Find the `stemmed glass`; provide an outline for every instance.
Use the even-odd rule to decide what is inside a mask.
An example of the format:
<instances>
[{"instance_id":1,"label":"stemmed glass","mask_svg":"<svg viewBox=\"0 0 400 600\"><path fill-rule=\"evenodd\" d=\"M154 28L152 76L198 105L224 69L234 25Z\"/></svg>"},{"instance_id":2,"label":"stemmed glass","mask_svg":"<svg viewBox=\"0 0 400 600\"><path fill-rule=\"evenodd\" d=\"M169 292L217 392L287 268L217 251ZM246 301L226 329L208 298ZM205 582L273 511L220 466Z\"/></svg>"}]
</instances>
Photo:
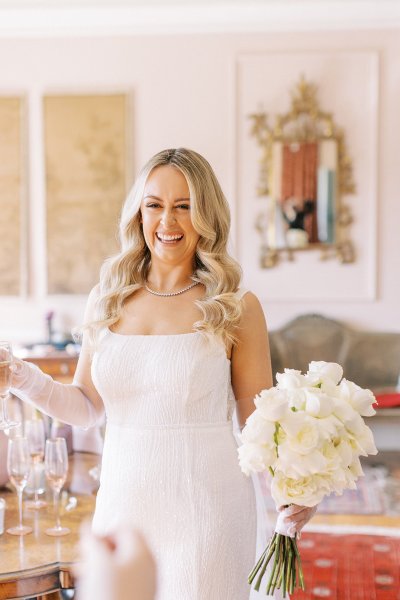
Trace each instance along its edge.
<instances>
[{"instance_id":1,"label":"stemmed glass","mask_svg":"<svg viewBox=\"0 0 400 600\"><path fill-rule=\"evenodd\" d=\"M59 506L60 492L67 476L68 468L68 457L66 441L64 438L55 438L46 440L45 451L45 469L46 477L53 492L56 517L56 523L54 527L45 530L45 534L52 536L62 536L70 533L70 529L61 526L59 512Z\"/></svg>"},{"instance_id":2,"label":"stemmed glass","mask_svg":"<svg viewBox=\"0 0 400 600\"><path fill-rule=\"evenodd\" d=\"M12 347L10 343L6 341L0 341L0 430L5 430L19 425L19 423L8 418L6 405L11 385L11 374L10 367L13 360Z\"/></svg>"},{"instance_id":3,"label":"stemmed glass","mask_svg":"<svg viewBox=\"0 0 400 600\"><path fill-rule=\"evenodd\" d=\"M25 421L25 435L28 441L30 454L32 463L34 492L34 500L25 501L25 507L32 509L40 509L46 507L48 503L38 498L38 468L44 459L45 439L44 421L40 418L36 418L31 420Z\"/></svg>"},{"instance_id":4,"label":"stemmed glass","mask_svg":"<svg viewBox=\"0 0 400 600\"><path fill-rule=\"evenodd\" d=\"M16 489L18 497L19 515L19 525L11 528L7 529L7 533L14 535L24 535L32 532L32 528L23 525L22 518L22 498L23 490L27 484L30 468L30 458L28 442L26 438L19 437L8 440L8 445L7 466L10 479Z\"/></svg>"}]
</instances>

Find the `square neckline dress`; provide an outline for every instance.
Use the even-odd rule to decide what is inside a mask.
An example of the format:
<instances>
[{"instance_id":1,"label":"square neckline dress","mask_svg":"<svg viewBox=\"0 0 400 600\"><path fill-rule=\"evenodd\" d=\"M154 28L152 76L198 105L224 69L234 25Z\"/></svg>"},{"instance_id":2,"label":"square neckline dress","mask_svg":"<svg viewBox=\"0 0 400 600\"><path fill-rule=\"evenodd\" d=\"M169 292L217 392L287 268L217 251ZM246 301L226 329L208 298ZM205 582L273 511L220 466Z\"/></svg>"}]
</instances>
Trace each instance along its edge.
<instances>
[{"instance_id":1,"label":"square neckline dress","mask_svg":"<svg viewBox=\"0 0 400 600\"><path fill-rule=\"evenodd\" d=\"M247 577L255 562L257 521L255 496L252 481L240 471L232 420L235 407L235 400L231 384L230 360L226 356L225 347L218 338L198 332L166 335L126 335L113 332L107 328L93 357L92 366L93 381L104 402L107 418L100 482L92 528L96 533L105 534L122 525L136 528L143 532L156 559L158 570L158 600L248 600L250 592Z\"/></svg>"}]
</instances>

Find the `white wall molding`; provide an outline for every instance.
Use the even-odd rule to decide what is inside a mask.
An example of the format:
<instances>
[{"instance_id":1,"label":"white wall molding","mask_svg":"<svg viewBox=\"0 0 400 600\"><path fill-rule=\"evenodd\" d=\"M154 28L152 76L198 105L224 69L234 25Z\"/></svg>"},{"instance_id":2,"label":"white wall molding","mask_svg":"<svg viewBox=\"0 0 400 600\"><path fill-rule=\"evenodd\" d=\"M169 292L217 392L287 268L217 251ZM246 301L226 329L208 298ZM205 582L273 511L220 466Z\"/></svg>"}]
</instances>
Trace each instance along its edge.
<instances>
[{"instance_id":1,"label":"white wall molding","mask_svg":"<svg viewBox=\"0 0 400 600\"><path fill-rule=\"evenodd\" d=\"M400 29L400 3L393 0L362 0L356 1L326 0L306 0L281 2L272 1L267 3L251 2L242 4L234 3L218 3L146 6L142 5L120 6L88 6L84 4L68 8L60 5L12 8L12 2L0 5L0 38L23 37L88 36L131 35L258 32L363 30Z\"/></svg>"}]
</instances>

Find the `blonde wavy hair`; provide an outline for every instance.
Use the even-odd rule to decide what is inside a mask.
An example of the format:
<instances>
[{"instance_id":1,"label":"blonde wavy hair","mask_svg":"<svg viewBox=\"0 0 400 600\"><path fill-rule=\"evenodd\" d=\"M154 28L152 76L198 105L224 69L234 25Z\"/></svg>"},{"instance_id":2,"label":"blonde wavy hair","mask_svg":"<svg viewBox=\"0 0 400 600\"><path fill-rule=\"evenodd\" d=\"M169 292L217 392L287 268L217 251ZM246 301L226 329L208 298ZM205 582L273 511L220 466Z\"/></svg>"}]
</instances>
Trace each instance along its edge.
<instances>
[{"instance_id":1,"label":"blonde wavy hair","mask_svg":"<svg viewBox=\"0 0 400 600\"><path fill-rule=\"evenodd\" d=\"M236 339L235 330L238 326L241 314L241 304L234 292L238 290L241 278L241 267L229 254L227 248L230 225L230 215L229 206L211 166L200 154L185 148L163 150L151 158L142 169L133 187L128 195L121 214L119 229L119 236L121 249L118 254L107 259L101 268L97 299L95 303L94 321L85 326L89 328L92 341L96 342L100 329L111 326L119 320L124 301L146 283L151 261L151 255L145 241L142 229L140 208L146 182L150 173L158 167L167 165L178 169L184 176L189 187L191 204L191 217L194 228L200 236L196 249L193 280L202 283L206 290L205 297L195 302L202 313L202 319L194 324L194 330L215 334L221 337L225 343L235 343Z\"/></svg>"}]
</instances>

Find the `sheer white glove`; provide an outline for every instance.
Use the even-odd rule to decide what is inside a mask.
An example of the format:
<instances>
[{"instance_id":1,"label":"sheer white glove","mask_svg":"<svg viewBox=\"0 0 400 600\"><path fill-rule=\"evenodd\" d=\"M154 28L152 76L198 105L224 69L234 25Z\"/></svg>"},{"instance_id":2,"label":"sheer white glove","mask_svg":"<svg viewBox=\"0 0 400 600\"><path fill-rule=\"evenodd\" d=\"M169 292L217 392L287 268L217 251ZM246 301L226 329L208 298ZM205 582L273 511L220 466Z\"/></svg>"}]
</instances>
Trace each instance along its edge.
<instances>
[{"instance_id":1,"label":"sheer white glove","mask_svg":"<svg viewBox=\"0 0 400 600\"><path fill-rule=\"evenodd\" d=\"M82 531L81 540L82 563L77 568L78 583L77 588L77 600L140 600L154 600L156 589L156 567L154 559L142 536L128 528L121 528L112 535L104 537L97 537L87 529Z\"/></svg>"},{"instance_id":2,"label":"sheer white glove","mask_svg":"<svg viewBox=\"0 0 400 600\"><path fill-rule=\"evenodd\" d=\"M275 529L276 532L289 537L294 538L297 533L297 538L300 538L300 534L301 530L317 511L317 506L311 507L302 506L293 504L287 507L279 507L279 513Z\"/></svg>"},{"instance_id":3,"label":"sheer white glove","mask_svg":"<svg viewBox=\"0 0 400 600\"><path fill-rule=\"evenodd\" d=\"M101 418L104 411L96 407L78 386L71 384L64 384L53 380L50 376L45 374L34 364L14 358L12 368L12 383L11 392L49 416L69 424L87 428L94 426Z\"/></svg>"}]
</instances>

